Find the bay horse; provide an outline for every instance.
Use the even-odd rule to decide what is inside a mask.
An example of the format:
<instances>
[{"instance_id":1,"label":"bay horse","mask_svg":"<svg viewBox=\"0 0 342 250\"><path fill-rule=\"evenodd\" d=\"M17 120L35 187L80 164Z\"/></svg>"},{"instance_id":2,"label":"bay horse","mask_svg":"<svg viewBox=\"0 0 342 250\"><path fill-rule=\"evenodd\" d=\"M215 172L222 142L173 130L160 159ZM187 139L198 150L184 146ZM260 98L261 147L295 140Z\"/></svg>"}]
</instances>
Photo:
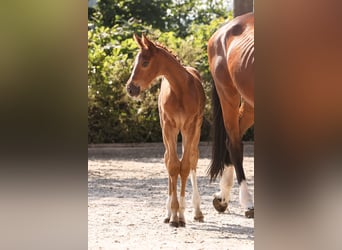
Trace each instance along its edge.
<instances>
[{"instance_id":1,"label":"bay horse","mask_svg":"<svg viewBox=\"0 0 342 250\"><path fill-rule=\"evenodd\" d=\"M202 222L204 218L200 208L200 197L197 185L196 168L199 155L198 147L205 103L205 96L201 81L201 77L197 70L191 67L184 67L175 56L164 47L154 43L147 38L143 33L141 38L134 33L134 40L139 45L140 50L136 57L134 66L130 77L126 86L127 91L130 96L137 96L151 85L152 81L159 76L163 76L158 101L158 105L163 141L165 148L164 160L168 173L168 186L167 215L164 222L169 223L171 227L185 226L185 219L184 214L186 202L185 199L185 190L188 177L191 172L191 181L193 189L192 202L194 209L194 220ZM181 133L183 150L181 159L178 158L177 151L177 139L179 132ZM179 174L181 183L180 190L180 197L179 202L177 196L177 183Z\"/></svg>"},{"instance_id":2,"label":"bay horse","mask_svg":"<svg viewBox=\"0 0 342 250\"><path fill-rule=\"evenodd\" d=\"M224 212L228 205L231 190L233 183L234 167L239 185L239 198L240 204L245 210L245 216L250 218L254 217L254 207L252 197L248 190L243 165L243 149L242 138L247 129L254 124L254 13L248 13L237 17L225 24L212 35L208 42L208 56L210 71L212 75L214 82L212 89L212 97L214 132L214 140L212 148L212 160L208 170L211 181L216 179L219 174L221 175L220 186L220 192L215 194L213 203L215 208L220 212Z\"/></svg>"}]
</instances>

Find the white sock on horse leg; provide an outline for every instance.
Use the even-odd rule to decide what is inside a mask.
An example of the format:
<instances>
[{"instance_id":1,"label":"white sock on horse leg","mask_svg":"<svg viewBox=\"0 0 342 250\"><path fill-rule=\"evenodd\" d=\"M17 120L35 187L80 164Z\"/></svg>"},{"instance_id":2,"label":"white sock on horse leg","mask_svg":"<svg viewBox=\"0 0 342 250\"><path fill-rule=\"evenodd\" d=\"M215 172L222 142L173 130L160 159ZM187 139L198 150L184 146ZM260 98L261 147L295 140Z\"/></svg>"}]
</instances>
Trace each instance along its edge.
<instances>
[{"instance_id":1,"label":"white sock on horse leg","mask_svg":"<svg viewBox=\"0 0 342 250\"><path fill-rule=\"evenodd\" d=\"M196 171L192 170L190 172L192 186L193 190L192 199L192 203L195 210L200 210L200 197L198 189L197 182Z\"/></svg>"},{"instance_id":2,"label":"white sock on horse leg","mask_svg":"<svg viewBox=\"0 0 342 250\"><path fill-rule=\"evenodd\" d=\"M239 196L241 206L245 209L254 208L253 201L252 197L248 190L247 184L245 180L244 180L240 183L240 187Z\"/></svg>"},{"instance_id":3,"label":"white sock on horse leg","mask_svg":"<svg viewBox=\"0 0 342 250\"><path fill-rule=\"evenodd\" d=\"M222 200L228 203L229 202L231 189L233 185L234 167L232 166L228 166L230 167L225 167L220 181L221 196Z\"/></svg>"},{"instance_id":4,"label":"white sock on horse leg","mask_svg":"<svg viewBox=\"0 0 342 250\"><path fill-rule=\"evenodd\" d=\"M179 219L183 219L185 222L185 218L184 214L186 206L186 202L185 197L182 197L181 195L179 202Z\"/></svg>"}]
</instances>

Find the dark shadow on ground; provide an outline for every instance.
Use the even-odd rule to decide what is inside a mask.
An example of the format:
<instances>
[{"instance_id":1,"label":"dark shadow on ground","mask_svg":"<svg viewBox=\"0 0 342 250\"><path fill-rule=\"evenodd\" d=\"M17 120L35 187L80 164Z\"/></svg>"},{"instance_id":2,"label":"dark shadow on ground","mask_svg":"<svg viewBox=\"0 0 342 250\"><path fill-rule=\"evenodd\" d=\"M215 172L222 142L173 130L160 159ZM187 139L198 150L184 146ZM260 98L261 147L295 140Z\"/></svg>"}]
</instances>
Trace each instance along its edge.
<instances>
[{"instance_id":1,"label":"dark shadow on ground","mask_svg":"<svg viewBox=\"0 0 342 250\"><path fill-rule=\"evenodd\" d=\"M113 144L103 147L104 146L98 147L94 146L88 148L88 159L93 160L108 160L112 159L119 160L137 160L143 158L152 158L163 159L165 150L163 143L153 143L149 144L144 144L132 146L120 144L117 145ZM200 153L200 158L211 158L211 147L210 143L201 143L199 147ZM254 157L254 144L248 142L244 144L244 157ZM180 142L178 145L178 154L181 155L182 148Z\"/></svg>"}]
</instances>

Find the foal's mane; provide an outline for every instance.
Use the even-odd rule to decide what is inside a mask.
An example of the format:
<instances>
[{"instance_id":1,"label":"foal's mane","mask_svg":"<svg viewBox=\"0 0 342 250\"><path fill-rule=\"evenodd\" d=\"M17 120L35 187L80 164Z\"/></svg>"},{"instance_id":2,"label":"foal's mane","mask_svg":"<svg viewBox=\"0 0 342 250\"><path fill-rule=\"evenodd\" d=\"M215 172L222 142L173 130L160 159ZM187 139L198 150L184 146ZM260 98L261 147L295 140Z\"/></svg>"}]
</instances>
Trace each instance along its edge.
<instances>
[{"instance_id":1,"label":"foal's mane","mask_svg":"<svg viewBox=\"0 0 342 250\"><path fill-rule=\"evenodd\" d=\"M154 45L158 48L160 48L166 51L167 52L177 60L180 65L184 66L184 65L181 61L178 56L174 54L175 53L170 50L165 46L157 42L154 42Z\"/></svg>"}]
</instances>

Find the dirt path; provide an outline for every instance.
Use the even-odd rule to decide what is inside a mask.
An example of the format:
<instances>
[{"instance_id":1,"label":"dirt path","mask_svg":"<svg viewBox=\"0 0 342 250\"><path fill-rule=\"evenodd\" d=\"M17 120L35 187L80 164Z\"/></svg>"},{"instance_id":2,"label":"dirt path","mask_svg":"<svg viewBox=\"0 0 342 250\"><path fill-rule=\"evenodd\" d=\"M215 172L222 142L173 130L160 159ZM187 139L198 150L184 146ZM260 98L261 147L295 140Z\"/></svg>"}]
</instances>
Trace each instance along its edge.
<instances>
[{"instance_id":1,"label":"dirt path","mask_svg":"<svg viewBox=\"0 0 342 250\"><path fill-rule=\"evenodd\" d=\"M201 208L204 215L204 223L192 222L191 189L192 191L190 180L188 181L186 198L187 202L186 217L187 223L185 228L172 228L162 222L166 213L165 206L167 195L167 175L163 160L164 148L162 144L152 144L139 146L129 147L122 145L117 145L109 147L88 148L88 249L228 249L235 250L254 249L254 220L245 218L244 212L238 203L238 187L236 180L231 195L231 201L229 205L230 213L218 214L212 206L212 198L214 193L218 191L218 181L210 183L205 171L210 163L210 147L206 144L200 144L200 158L198 164L198 184L201 197ZM254 195L254 153L252 144L245 144L244 164L250 191Z\"/></svg>"}]
</instances>

